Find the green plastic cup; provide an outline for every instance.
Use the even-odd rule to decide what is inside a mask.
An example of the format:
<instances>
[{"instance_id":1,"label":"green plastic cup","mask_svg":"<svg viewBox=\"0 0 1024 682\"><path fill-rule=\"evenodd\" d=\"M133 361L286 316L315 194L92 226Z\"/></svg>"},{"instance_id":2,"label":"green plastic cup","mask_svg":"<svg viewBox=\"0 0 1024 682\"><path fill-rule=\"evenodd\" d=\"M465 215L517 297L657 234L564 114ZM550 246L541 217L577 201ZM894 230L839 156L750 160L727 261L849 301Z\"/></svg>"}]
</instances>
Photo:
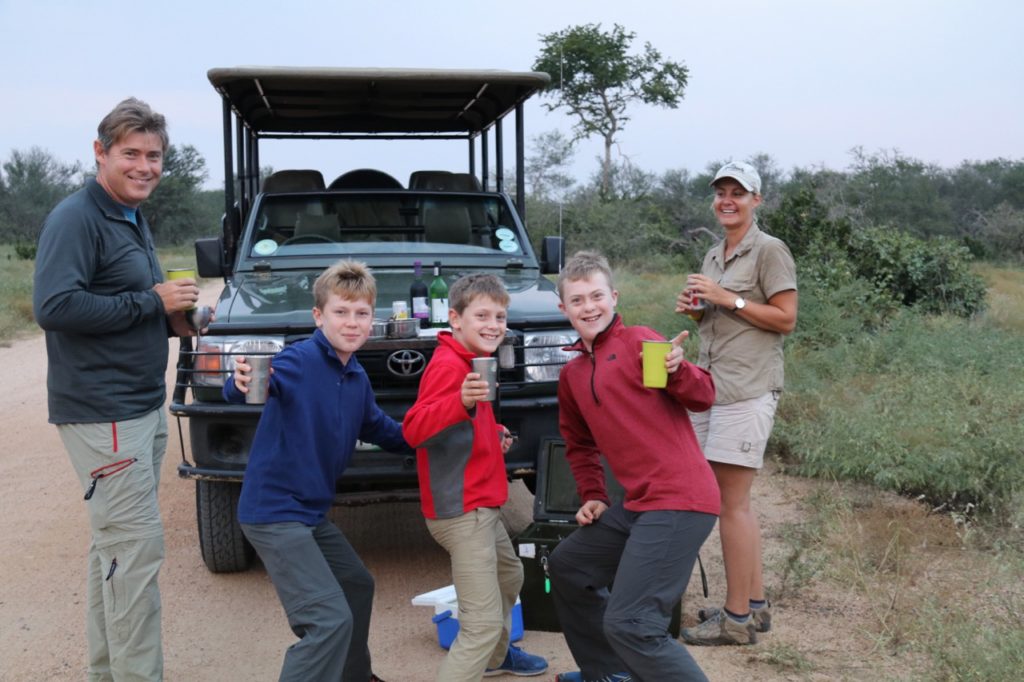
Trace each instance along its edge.
<instances>
[{"instance_id":1,"label":"green plastic cup","mask_svg":"<svg viewBox=\"0 0 1024 682\"><path fill-rule=\"evenodd\" d=\"M672 349L671 343L667 341L643 340L642 345L643 371L643 386L653 388L666 388L668 376L665 364L667 355Z\"/></svg>"}]
</instances>

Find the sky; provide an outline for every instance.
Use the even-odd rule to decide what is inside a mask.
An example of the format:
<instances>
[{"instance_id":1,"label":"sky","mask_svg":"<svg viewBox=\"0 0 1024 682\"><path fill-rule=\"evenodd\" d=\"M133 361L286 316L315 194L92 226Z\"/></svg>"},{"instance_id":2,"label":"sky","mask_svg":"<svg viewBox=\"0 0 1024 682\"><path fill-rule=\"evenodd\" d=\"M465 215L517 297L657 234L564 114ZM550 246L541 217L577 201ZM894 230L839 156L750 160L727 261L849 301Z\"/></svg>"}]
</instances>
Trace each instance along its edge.
<instances>
[{"instance_id":1,"label":"sky","mask_svg":"<svg viewBox=\"0 0 1024 682\"><path fill-rule=\"evenodd\" d=\"M194 145L207 160L208 188L222 185L221 102L206 77L208 68L247 65L530 69L541 49L540 35L584 23L619 24L636 34L635 47L649 41L665 58L684 63L690 71L684 98L676 110L634 105L617 149L645 171L687 169L696 173L719 161L769 154L783 171L816 165L842 171L852 164L852 149L898 153L947 168L968 160L1024 158L1024 60L1019 49L1024 5L1020 0L743 0L698 3L690 0L514 0L503 2L364 0L307 1L223 0L128 3L108 0L0 0L0 162L9 159L12 150L44 149L63 162L93 163L91 144L99 121L119 100L131 95L144 100L168 118L172 143ZM267 142L261 148L261 163L277 168L320 168L328 179L350 168L377 167L405 181L416 168L466 169L465 143ZM548 114L535 98L525 109L527 141L553 129L569 132L573 122L563 110ZM593 138L580 143L570 172L583 181L597 171L602 142Z\"/></svg>"}]
</instances>

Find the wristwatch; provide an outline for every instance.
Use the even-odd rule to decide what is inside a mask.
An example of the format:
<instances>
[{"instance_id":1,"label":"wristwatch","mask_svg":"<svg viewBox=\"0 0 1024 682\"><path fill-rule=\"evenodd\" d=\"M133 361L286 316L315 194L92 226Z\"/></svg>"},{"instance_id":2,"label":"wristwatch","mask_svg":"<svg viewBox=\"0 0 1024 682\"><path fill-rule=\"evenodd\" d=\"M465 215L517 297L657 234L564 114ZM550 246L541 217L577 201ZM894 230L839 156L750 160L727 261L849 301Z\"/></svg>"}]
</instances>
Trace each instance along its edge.
<instances>
[{"instance_id":1,"label":"wristwatch","mask_svg":"<svg viewBox=\"0 0 1024 682\"><path fill-rule=\"evenodd\" d=\"M747 303L743 297L736 297L732 311L736 311L744 309Z\"/></svg>"}]
</instances>

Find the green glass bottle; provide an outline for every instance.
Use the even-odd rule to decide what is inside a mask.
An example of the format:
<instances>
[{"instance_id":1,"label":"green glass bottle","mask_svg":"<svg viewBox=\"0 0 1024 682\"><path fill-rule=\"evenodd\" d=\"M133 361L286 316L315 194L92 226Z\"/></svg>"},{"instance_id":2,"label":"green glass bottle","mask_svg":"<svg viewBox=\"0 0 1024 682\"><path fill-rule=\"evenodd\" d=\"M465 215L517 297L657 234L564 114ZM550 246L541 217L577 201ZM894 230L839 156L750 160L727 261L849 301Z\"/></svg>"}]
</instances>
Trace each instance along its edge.
<instances>
[{"instance_id":1,"label":"green glass bottle","mask_svg":"<svg viewBox=\"0 0 1024 682\"><path fill-rule=\"evenodd\" d=\"M429 287L430 313L430 319L431 327L448 327L448 317L449 303L448 299L449 289L441 275L441 265L440 261L435 261L433 271L434 276Z\"/></svg>"}]
</instances>

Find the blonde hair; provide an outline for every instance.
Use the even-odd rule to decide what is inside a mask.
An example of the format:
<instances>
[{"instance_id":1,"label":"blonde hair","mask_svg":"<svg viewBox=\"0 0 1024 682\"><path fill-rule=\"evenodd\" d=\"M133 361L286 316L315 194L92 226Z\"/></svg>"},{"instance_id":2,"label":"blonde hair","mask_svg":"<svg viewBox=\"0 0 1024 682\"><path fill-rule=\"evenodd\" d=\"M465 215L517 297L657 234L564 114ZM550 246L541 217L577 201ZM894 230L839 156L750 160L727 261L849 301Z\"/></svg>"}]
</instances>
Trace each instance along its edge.
<instances>
[{"instance_id":1,"label":"blonde hair","mask_svg":"<svg viewBox=\"0 0 1024 682\"><path fill-rule=\"evenodd\" d=\"M510 297L503 283L495 276L491 274L477 273L461 277L453 284L449 292L449 307L461 315L474 299L481 296L486 296L506 309L509 305Z\"/></svg>"},{"instance_id":2,"label":"blonde hair","mask_svg":"<svg viewBox=\"0 0 1024 682\"><path fill-rule=\"evenodd\" d=\"M376 302L377 291L375 279L367 265L362 262L347 259L336 262L318 277L313 286L314 302L316 307L322 309L326 304L331 294L335 294L343 298L351 300L365 300L372 306Z\"/></svg>"},{"instance_id":3,"label":"blonde hair","mask_svg":"<svg viewBox=\"0 0 1024 682\"><path fill-rule=\"evenodd\" d=\"M606 258L597 251L579 251L574 254L565 264L557 279L557 286L559 297L563 296L563 287L565 282L582 280L590 278L594 273L600 273L605 275L609 288L614 290L612 271Z\"/></svg>"}]
</instances>

